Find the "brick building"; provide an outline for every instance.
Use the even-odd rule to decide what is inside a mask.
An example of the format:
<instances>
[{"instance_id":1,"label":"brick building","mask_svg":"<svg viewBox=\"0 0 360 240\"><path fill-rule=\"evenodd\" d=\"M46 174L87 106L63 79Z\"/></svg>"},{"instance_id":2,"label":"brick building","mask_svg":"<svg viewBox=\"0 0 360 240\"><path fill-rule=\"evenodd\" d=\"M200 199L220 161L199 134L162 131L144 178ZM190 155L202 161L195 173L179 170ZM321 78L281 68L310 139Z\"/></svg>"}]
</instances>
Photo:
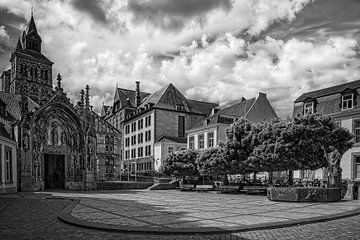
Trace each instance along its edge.
<instances>
[{"instance_id":1,"label":"brick building","mask_svg":"<svg viewBox=\"0 0 360 240\"><path fill-rule=\"evenodd\" d=\"M342 178L350 180L360 180L360 94L360 80L355 81L327 88L305 93L296 99L294 103L293 116L298 117L314 113L319 113L330 116L341 126L347 129L355 135L355 145L345 153L342 157L340 165L342 169ZM294 172L294 178L307 178L312 179L316 178L321 179L327 175L324 170L320 169L316 171L298 171Z\"/></svg>"},{"instance_id":2,"label":"brick building","mask_svg":"<svg viewBox=\"0 0 360 240\"><path fill-rule=\"evenodd\" d=\"M257 97L249 99L242 98L240 102L228 107L222 109L214 108L210 116L197 124L192 128L187 131L187 148L192 149L199 150L218 146L221 141L224 142L226 141L225 129L229 127L232 123L241 117L244 117L250 121L253 122L267 121L278 117L264 93L259 93Z\"/></svg>"},{"instance_id":3,"label":"brick building","mask_svg":"<svg viewBox=\"0 0 360 240\"><path fill-rule=\"evenodd\" d=\"M192 100L187 99L174 85L170 84L169 85L142 99L137 98L137 107L135 111L125 116L124 125L124 169L128 172L135 172L144 173L159 170L169 151L186 149L186 140L185 131L191 128L199 122L208 117L214 107L218 106L217 104ZM135 96L139 96L139 87Z\"/></svg>"}]
</instances>

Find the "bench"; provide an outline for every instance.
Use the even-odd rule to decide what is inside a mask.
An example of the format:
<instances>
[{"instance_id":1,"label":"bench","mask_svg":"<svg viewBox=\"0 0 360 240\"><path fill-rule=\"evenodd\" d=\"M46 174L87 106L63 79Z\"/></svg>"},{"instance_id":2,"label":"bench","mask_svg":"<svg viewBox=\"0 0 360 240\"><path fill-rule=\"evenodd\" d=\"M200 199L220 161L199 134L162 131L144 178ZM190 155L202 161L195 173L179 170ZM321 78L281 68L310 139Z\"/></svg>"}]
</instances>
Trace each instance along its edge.
<instances>
[{"instance_id":1,"label":"bench","mask_svg":"<svg viewBox=\"0 0 360 240\"><path fill-rule=\"evenodd\" d=\"M198 191L210 191L214 190L214 186L212 185L196 185L196 186L195 190Z\"/></svg>"},{"instance_id":2,"label":"bench","mask_svg":"<svg viewBox=\"0 0 360 240\"><path fill-rule=\"evenodd\" d=\"M194 190L194 184L182 184L181 187L181 191L189 191Z\"/></svg>"},{"instance_id":3,"label":"bench","mask_svg":"<svg viewBox=\"0 0 360 240\"><path fill-rule=\"evenodd\" d=\"M257 194L266 195L267 193L267 186L244 186L243 189L244 192L248 194Z\"/></svg>"},{"instance_id":4,"label":"bench","mask_svg":"<svg viewBox=\"0 0 360 240\"><path fill-rule=\"evenodd\" d=\"M218 190L222 193L231 193L240 192L240 186L232 185L220 185L218 188Z\"/></svg>"}]
</instances>

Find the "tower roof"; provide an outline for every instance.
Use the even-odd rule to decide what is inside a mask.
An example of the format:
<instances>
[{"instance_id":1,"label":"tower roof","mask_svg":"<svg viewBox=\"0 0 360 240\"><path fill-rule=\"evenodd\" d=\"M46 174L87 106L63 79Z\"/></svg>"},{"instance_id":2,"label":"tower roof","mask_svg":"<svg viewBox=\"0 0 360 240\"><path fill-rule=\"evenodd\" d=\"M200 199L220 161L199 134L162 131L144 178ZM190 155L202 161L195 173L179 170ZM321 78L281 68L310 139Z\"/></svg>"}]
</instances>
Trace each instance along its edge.
<instances>
[{"instance_id":1,"label":"tower roof","mask_svg":"<svg viewBox=\"0 0 360 240\"><path fill-rule=\"evenodd\" d=\"M38 33L35 22L33 15L32 13L30 21L26 30L26 37L31 37L41 41L41 38L39 34Z\"/></svg>"},{"instance_id":2,"label":"tower roof","mask_svg":"<svg viewBox=\"0 0 360 240\"><path fill-rule=\"evenodd\" d=\"M22 49L22 47L21 42L19 37L15 50L16 51L21 51Z\"/></svg>"}]
</instances>

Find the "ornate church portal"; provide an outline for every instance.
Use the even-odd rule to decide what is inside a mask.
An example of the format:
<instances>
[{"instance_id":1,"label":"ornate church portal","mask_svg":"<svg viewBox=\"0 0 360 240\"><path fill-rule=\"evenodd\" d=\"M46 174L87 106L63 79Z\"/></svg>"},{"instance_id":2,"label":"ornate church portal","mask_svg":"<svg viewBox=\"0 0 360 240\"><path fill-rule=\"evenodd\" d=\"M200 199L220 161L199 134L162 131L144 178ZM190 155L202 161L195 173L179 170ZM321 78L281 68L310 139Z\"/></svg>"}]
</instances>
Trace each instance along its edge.
<instances>
[{"instance_id":1,"label":"ornate church portal","mask_svg":"<svg viewBox=\"0 0 360 240\"><path fill-rule=\"evenodd\" d=\"M90 189L95 189L96 161L96 150L95 152L96 135L92 126L93 120L88 104L88 100L83 104L76 108L70 103L59 84L54 94L46 104L42 106L37 110L30 112L25 115L21 125L21 133L20 135L23 139L21 149L21 189L26 190L59 189L85 190ZM88 88L85 98L88 99Z\"/></svg>"}]
</instances>

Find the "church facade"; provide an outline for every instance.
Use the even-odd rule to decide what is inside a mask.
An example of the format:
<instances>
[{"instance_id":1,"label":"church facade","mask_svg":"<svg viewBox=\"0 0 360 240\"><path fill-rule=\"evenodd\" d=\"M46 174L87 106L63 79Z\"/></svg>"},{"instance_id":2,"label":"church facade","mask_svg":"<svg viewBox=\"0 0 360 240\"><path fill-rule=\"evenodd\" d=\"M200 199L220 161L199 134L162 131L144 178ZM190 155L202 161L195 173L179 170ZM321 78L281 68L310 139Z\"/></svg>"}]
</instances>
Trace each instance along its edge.
<instances>
[{"instance_id":1,"label":"church facade","mask_svg":"<svg viewBox=\"0 0 360 240\"><path fill-rule=\"evenodd\" d=\"M120 173L120 157L121 133L95 113L90 105L90 89L87 85L85 91L81 89L80 101L74 106L68 98L61 85L62 80L60 74L57 75L57 84L53 89L52 72L52 62L41 53L41 38L37 31L33 15L28 26L10 57L11 69L4 71L1 75L0 108L0 124L4 125L10 136L17 144L16 158L17 166L17 177L16 181L18 190L23 191L34 191L50 189L89 190L95 189L99 176L106 176L106 180L114 180Z\"/></svg>"}]
</instances>

